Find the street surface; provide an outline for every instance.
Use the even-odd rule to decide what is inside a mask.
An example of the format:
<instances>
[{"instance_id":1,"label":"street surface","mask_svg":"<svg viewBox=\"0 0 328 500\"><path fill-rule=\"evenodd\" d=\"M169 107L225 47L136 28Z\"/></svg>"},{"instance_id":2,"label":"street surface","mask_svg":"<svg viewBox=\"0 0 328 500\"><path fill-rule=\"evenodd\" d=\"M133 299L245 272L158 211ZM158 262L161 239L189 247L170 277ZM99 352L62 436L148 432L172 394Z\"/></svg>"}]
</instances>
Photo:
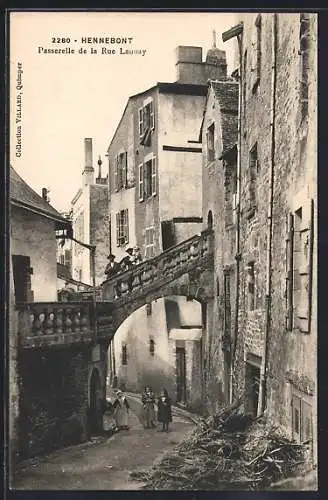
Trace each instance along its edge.
<instances>
[{"instance_id":1,"label":"street surface","mask_svg":"<svg viewBox=\"0 0 328 500\"><path fill-rule=\"evenodd\" d=\"M138 398L129 396L130 410L129 421L130 431L121 431L108 438L104 437L96 438L90 442L57 451L44 457L38 457L30 461L27 466L21 467L17 472L12 483L12 489L34 490L68 490L72 489L93 490L139 490L143 484L130 479L130 472L142 470L151 466L153 462L165 452L172 449L188 433L195 427L189 419L182 415L174 416L169 433L160 432L160 424L157 429L144 429L141 422L141 404Z\"/></svg>"}]
</instances>

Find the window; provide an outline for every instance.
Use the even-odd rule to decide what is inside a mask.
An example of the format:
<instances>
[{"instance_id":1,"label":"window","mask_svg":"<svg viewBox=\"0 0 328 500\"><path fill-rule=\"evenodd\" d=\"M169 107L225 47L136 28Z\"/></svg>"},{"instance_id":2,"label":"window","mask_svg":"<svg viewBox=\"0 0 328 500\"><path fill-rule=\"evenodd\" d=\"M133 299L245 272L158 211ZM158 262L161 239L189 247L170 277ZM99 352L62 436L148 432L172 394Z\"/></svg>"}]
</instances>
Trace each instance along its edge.
<instances>
[{"instance_id":1,"label":"window","mask_svg":"<svg viewBox=\"0 0 328 500\"><path fill-rule=\"evenodd\" d=\"M140 140L141 144L149 145L145 143L149 137L152 130L154 130L155 126L154 105L152 100L151 100L141 108L139 108L138 113L138 124Z\"/></svg>"},{"instance_id":2,"label":"window","mask_svg":"<svg viewBox=\"0 0 328 500\"><path fill-rule=\"evenodd\" d=\"M292 304L288 303L289 307L286 314L293 312L293 325L289 320L289 329L293 328L304 333L309 333L311 324L312 288L312 272L313 250L313 228L314 206L312 199L308 211L306 206L301 207L295 212L291 218L293 222L290 233L289 238L292 242L288 251L293 254L289 262L289 279L288 283L289 289L289 299ZM293 295L291 298L291 287Z\"/></svg>"},{"instance_id":3,"label":"window","mask_svg":"<svg viewBox=\"0 0 328 500\"><path fill-rule=\"evenodd\" d=\"M71 254L70 250L65 250L64 253L64 264L69 267L71 266Z\"/></svg>"},{"instance_id":4,"label":"window","mask_svg":"<svg viewBox=\"0 0 328 500\"><path fill-rule=\"evenodd\" d=\"M139 167L139 201L143 201L144 199L144 183L143 168L143 164L140 164Z\"/></svg>"},{"instance_id":5,"label":"window","mask_svg":"<svg viewBox=\"0 0 328 500\"><path fill-rule=\"evenodd\" d=\"M122 344L121 359L122 357L122 365L127 365L127 346L126 344Z\"/></svg>"},{"instance_id":6,"label":"window","mask_svg":"<svg viewBox=\"0 0 328 500\"><path fill-rule=\"evenodd\" d=\"M123 152L123 153L118 154L115 159L115 166L114 179L115 191L118 191L127 187L127 152Z\"/></svg>"},{"instance_id":7,"label":"window","mask_svg":"<svg viewBox=\"0 0 328 500\"><path fill-rule=\"evenodd\" d=\"M62 253L59 257L59 260L60 264L64 265L65 263L65 257Z\"/></svg>"},{"instance_id":8,"label":"window","mask_svg":"<svg viewBox=\"0 0 328 500\"><path fill-rule=\"evenodd\" d=\"M129 242L129 237L128 216L128 209L124 209L126 210L122 210L116 214L116 230L117 242L117 246L121 246Z\"/></svg>"},{"instance_id":9,"label":"window","mask_svg":"<svg viewBox=\"0 0 328 500\"><path fill-rule=\"evenodd\" d=\"M149 259L155 256L154 236L154 228L147 228L145 232L145 259Z\"/></svg>"},{"instance_id":10,"label":"window","mask_svg":"<svg viewBox=\"0 0 328 500\"><path fill-rule=\"evenodd\" d=\"M251 218L255 214L256 208L257 197L256 188L256 182L257 176L259 169L258 155L257 146L257 142L251 150L249 154L249 189L248 212L248 217Z\"/></svg>"},{"instance_id":11,"label":"window","mask_svg":"<svg viewBox=\"0 0 328 500\"><path fill-rule=\"evenodd\" d=\"M312 440L312 414L311 405L309 404L300 397L293 395L292 400L292 427L293 439L298 443L303 443Z\"/></svg>"},{"instance_id":12,"label":"window","mask_svg":"<svg viewBox=\"0 0 328 500\"><path fill-rule=\"evenodd\" d=\"M149 344L149 352L151 356L154 356L155 352L155 343L153 339L150 339Z\"/></svg>"},{"instance_id":13,"label":"window","mask_svg":"<svg viewBox=\"0 0 328 500\"><path fill-rule=\"evenodd\" d=\"M300 88L301 110L301 116L303 120L306 117L308 112L308 87L309 53L309 14L301 13L300 16L300 48L299 52L300 56Z\"/></svg>"},{"instance_id":14,"label":"window","mask_svg":"<svg viewBox=\"0 0 328 500\"><path fill-rule=\"evenodd\" d=\"M254 93L257 88L260 81L261 69L261 37L262 33L261 24L261 14L258 14L255 23L256 30L255 33L255 39L252 43L252 52L251 71L252 89Z\"/></svg>"},{"instance_id":15,"label":"window","mask_svg":"<svg viewBox=\"0 0 328 500\"><path fill-rule=\"evenodd\" d=\"M157 189L157 174L156 161L156 157L152 156L154 157L151 158L143 164L139 165L139 201L143 201L146 198L156 195Z\"/></svg>"},{"instance_id":16,"label":"window","mask_svg":"<svg viewBox=\"0 0 328 500\"><path fill-rule=\"evenodd\" d=\"M208 162L213 161L215 158L214 136L214 134L215 126L213 122L208 128L207 131L207 158Z\"/></svg>"},{"instance_id":17,"label":"window","mask_svg":"<svg viewBox=\"0 0 328 500\"><path fill-rule=\"evenodd\" d=\"M253 262L249 262L247 268L247 280L248 302L248 309L250 310L254 310L255 308L255 298L256 294L255 285L255 263Z\"/></svg>"}]
</instances>

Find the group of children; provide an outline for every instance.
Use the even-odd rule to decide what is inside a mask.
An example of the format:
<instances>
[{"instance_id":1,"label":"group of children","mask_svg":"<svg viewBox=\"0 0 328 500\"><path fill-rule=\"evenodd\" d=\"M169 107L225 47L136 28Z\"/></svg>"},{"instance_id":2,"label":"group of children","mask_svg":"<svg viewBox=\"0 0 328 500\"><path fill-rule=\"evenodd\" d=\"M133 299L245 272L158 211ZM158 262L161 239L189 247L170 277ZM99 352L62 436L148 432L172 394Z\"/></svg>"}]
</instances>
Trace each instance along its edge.
<instances>
[{"instance_id":1,"label":"group of children","mask_svg":"<svg viewBox=\"0 0 328 500\"><path fill-rule=\"evenodd\" d=\"M143 419L145 428L156 428L155 419L156 421L155 412L155 396L150 386L146 386L142 395L143 411ZM172 420L171 400L166 389L163 389L157 401L157 408L158 410L157 419L162 425L162 431L168 432L169 424Z\"/></svg>"},{"instance_id":2,"label":"group of children","mask_svg":"<svg viewBox=\"0 0 328 500\"><path fill-rule=\"evenodd\" d=\"M107 406L106 411L112 414L114 418L116 431L129 429L129 412L130 406L125 395L122 390L117 390L115 396L114 403L107 401ZM150 386L146 386L142 395L143 412L142 413L144 428L156 428L156 419L155 406L156 398ZM172 420L171 400L166 389L163 390L157 400L157 418L158 422L162 423L162 432L168 432L169 428L169 424Z\"/></svg>"}]
</instances>

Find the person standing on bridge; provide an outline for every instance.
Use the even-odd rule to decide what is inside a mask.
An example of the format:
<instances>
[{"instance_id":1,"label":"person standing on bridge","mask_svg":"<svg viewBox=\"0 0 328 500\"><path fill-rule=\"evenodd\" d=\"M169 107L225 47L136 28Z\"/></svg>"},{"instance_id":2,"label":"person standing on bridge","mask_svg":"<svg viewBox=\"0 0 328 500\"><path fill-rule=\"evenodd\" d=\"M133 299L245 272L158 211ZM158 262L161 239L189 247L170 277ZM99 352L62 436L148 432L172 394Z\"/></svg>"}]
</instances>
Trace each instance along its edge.
<instances>
[{"instance_id":1,"label":"person standing on bridge","mask_svg":"<svg viewBox=\"0 0 328 500\"><path fill-rule=\"evenodd\" d=\"M155 428L156 426L154 422L155 418L155 411L154 407L155 401L155 397L152 391L150 386L146 386L142 395L143 411L143 415L144 427L147 428Z\"/></svg>"},{"instance_id":2,"label":"person standing on bridge","mask_svg":"<svg viewBox=\"0 0 328 500\"><path fill-rule=\"evenodd\" d=\"M172 422L171 400L166 389L164 388L161 393L160 397L158 399L158 421L162 423L163 424L162 431L163 432L168 432L169 428L169 423Z\"/></svg>"},{"instance_id":3,"label":"person standing on bridge","mask_svg":"<svg viewBox=\"0 0 328 500\"><path fill-rule=\"evenodd\" d=\"M116 394L116 398L113 404L114 417L116 424L116 430L129 430L129 412L130 406L124 393L119 390Z\"/></svg>"},{"instance_id":4,"label":"person standing on bridge","mask_svg":"<svg viewBox=\"0 0 328 500\"><path fill-rule=\"evenodd\" d=\"M119 263L115 262L115 255L111 254L106 258L110 261L109 262L106 267L105 272L105 274L108 280L111 276L112 276L116 274L120 269Z\"/></svg>"}]
</instances>

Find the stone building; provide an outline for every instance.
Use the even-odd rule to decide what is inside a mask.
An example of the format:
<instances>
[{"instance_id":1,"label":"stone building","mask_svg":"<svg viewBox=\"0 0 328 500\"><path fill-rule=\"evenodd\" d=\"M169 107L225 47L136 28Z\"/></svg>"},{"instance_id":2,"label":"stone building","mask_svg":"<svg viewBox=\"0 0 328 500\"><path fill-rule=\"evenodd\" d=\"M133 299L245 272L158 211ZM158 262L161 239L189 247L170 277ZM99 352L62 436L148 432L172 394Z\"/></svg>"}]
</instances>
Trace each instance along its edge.
<instances>
[{"instance_id":1,"label":"stone building","mask_svg":"<svg viewBox=\"0 0 328 500\"><path fill-rule=\"evenodd\" d=\"M236 220L237 154L236 144L237 138L238 104L238 85L237 81L225 80L221 81L211 80L208 85L208 90L200 136L203 147L203 174L202 178L203 198L203 226L214 229L215 235L214 246L215 258L215 274L213 275L215 295L214 299L209 301L207 305L206 339L204 339L203 368L204 380L206 389L205 393L207 406L213 411L225 401L229 401L231 370L231 336L234 330L236 278L235 260L236 246Z\"/></svg>"},{"instance_id":2,"label":"stone building","mask_svg":"<svg viewBox=\"0 0 328 500\"><path fill-rule=\"evenodd\" d=\"M71 214L74 238L88 245L96 245L95 261L96 287L104 280L104 270L107 264L107 258L109 251L109 231L108 208L108 177L102 177L101 169L102 163L100 157L98 161L98 175L95 180L95 173L93 162L92 139L87 137L84 141L85 153L85 165L82 175L82 186L74 197L71 203ZM91 285L92 283L92 261L89 249L83 247L76 242L72 242L72 278L76 281Z\"/></svg>"},{"instance_id":3,"label":"stone building","mask_svg":"<svg viewBox=\"0 0 328 500\"><path fill-rule=\"evenodd\" d=\"M119 260L126 248L136 246L140 247L143 259L149 259L199 232L202 227L202 155L198 137L207 91L206 83L209 77L226 79L226 53L214 47L208 52L205 62L202 61L202 47L179 46L176 51L177 57L177 81L173 83L160 83L136 95L130 97L116 131L108 147L112 252ZM196 405L200 398L200 341L202 323L200 305L183 297L170 297L169 300L160 299L135 312L129 321L125 322L115 335L115 353L116 371L120 381L135 390L140 390L145 383L150 383L159 391L164 382L175 400ZM140 351L135 350L136 339L148 347ZM198 370L192 370L194 359L198 359ZM174 316L174 325L169 322Z\"/></svg>"},{"instance_id":4,"label":"stone building","mask_svg":"<svg viewBox=\"0 0 328 500\"><path fill-rule=\"evenodd\" d=\"M22 394L20 390L19 372L22 376L22 371L18 369L18 363L22 368L22 355L19 360L19 339L18 326L19 304L34 302L57 302L56 230L66 230L71 224L64 218L42 197L35 192L30 187L17 173L14 168L10 167L10 244L9 273L10 286L9 295L9 409L9 434L11 457L13 462L22 442L29 438L27 434L23 439L21 434L24 430L22 425L23 415L21 414L23 406ZM26 378L26 391L31 377L31 370L28 366L29 374Z\"/></svg>"},{"instance_id":5,"label":"stone building","mask_svg":"<svg viewBox=\"0 0 328 500\"><path fill-rule=\"evenodd\" d=\"M246 14L240 15L240 23L223 34L223 40L236 43L238 38L242 62L237 73L240 87L238 155L233 143L230 150L218 143L214 156L222 156L222 165L211 164L203 152L204 192L210 192L211 168L221 175L221 186L217 187L219 211L203 201L204 224L211 208L212 213L209 221L215 228L217 255L217 274L223 271L222 267L235 254L234 277L237 293L225 289L224 275L219 276L217 312L209 310L208 322L213 322L216 340L209 338L206 348L211 354L212 365L223 385L216 392L218 401L231 399L239 394L245 394L245 410L257 415L265 411L269 421L274 421L292 438L299 442L312 441L312 457L316 464L317 430L317 299L316 295L317 209L317 166L316 162L317 140L317 20L315 14ZM232 357L232 391L222 368L227 341L222 309L220 315L221 293L223 305L232 300L237 313L233 318L230 341ZM235 248L232 235L222 240L221 228L231 216L231 202L227 203L224 193L228 194L226 172L233 166L237 173L232 192L236 192L235 207ZM208 104L203 127L203 149L213 146L204 130L212 119ZM215 128L224 130L224 115L216 117ZM216 93L211 83L209 98ZM224 262L219 260L219 255L225 255Z\"/></svg>"}]
</instances>

